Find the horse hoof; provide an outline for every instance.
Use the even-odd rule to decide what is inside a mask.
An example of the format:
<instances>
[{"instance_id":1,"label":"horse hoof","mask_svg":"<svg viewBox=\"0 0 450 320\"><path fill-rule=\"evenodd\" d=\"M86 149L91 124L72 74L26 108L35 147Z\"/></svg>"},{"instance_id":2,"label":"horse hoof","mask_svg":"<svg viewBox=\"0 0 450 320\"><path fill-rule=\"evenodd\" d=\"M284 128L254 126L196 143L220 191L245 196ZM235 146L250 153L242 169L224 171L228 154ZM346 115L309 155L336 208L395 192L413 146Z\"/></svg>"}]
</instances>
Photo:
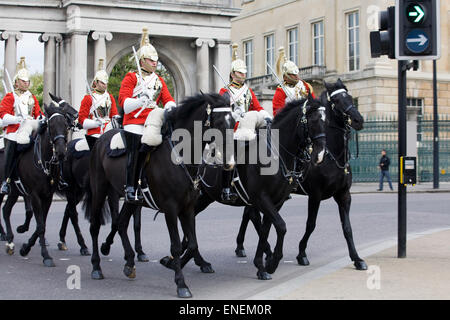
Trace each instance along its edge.
<instances>
[{"instance_id":1,"label":"horse hoof","mask_svg":"<svg viewBox=\"0 0 450 320\"><path fill-rule=\"evenodd\" d=\"M67 244L66 246L65 242L59 242L57 245L58 249L61 251L67 251L68 249Z\"/></svg>"},{"instance_id":2,"label":"horse hoof","mask_svg":"<svg viewBox=\"0 0 450 320\"><path fill-rule=\"evenodd\" d=\"M81 248L80 251L81 256L89 256L91 255L88 249L89 248Z\"/></svg>"},{"instance_id":3,"label":"horse hoof","mask_svg":"<svg viewBox=\"0 0 450 320\"><path fill-rule=\"evenodd\" d=\"M200 269L202 273L215 273L214 269L212 268L211 264L206 264L208 265L201 266Z\"/></svg>"},{"instance_id":4,"label":"horse hoof","mask_svg":"<svg viewBox=\"0 0 450 320\"><path fill-rule=\"evenodd\" d=\"M357 270L367 270L367 264L362 260L358 261L355 261L354 265Z\"/></svg>"},{"instance_id":5,"label":"horse hoof","mask_svg":"<svg viewBox=\"0 0 450 320\"><path fill-rule=\"evenodd\" d=\"M91 278L95 280L100 280L104 279L104 277L101 270L93 270L91 274Z\"/></svg>"},{"instance_id":6,"label":"horse hoof","mask_svg":"<svg viewBox=\"0 0 450 320\"><path fill-rule=\"evenodd\" d=\"M310 264L309 261L306 256L302 257L297 256L299 257L297 257L298 264L304 266L308 266Z\"/></svg>"},{"instance_id":7,"label":"horse hoof","mask_svg":"<svg viewBox=\"0 0 450 320\"><path fill-rule=\"evenodd\" d=\"M137 278L136 277L136 270L135 266L131 267L130 267L126 265L124 267L123 273L124 271L125 276L131 279Z\"/></svg>"},{"instance_id":8,"label":"horse hoof","mask_svg":"<svg viewBox=\"0 0 450 320\"><path fill-rule=\"evenodd\" d=\"M15 251L14 249L15 247L14 243L7 243L6 246L6 253L9 255L13 255Z\"/></svg>"},{"instance_id":9,"label":"horse hoof","mask_svg":"<svg viewBox=\"0 0 450 320\"><path fill-rule=\"evenodd\" d=\"M147 255L145 254L138 254L138 257L137 258L139 262L149 262L149 259Z\"/></svg>"},{"instance_id":10,"label":"horse hoof","mask_svg":"<svg viewBox=\"0 0 450 320\"><path fill-rule=\"evenodd\" d=\"M50 259L44 259L43 262L46 267L55 267L55 263L54 265L53 259L49 258Z\"/></svg>"},{"instance_id":11,"label":"horse hoof","mask_svg":"<svg viewBox=\"0 0 450 320\"><path fill-rule=\"evenodd\" d=\"M244 249L236 249L235 252L237 257L246 257L246 253Z\"/></svg>"},{"instance_id":12,"label":"horse hoof","mask_svg":"<svg viewBox=\"0 0 450 320\"><path fill-rule=\"evenodd\" d=\"M261 280L271 280L272 278L269 273L268 273L264 271L265 272L258 271L257 274L258 279Z\"/></svg>"},{"instance_id":13,"label":"horse hoof","mask_svg":"<svg viewBox=\"0 0 450 320\"><path fill-rule=\"evenodd\" d=\"M105 243L104 242L101 246L101 253L106 256L108 256L110 252L110 246Z\"/></svg>"},{"instance_id":14,"label":"horse hoof","mask_svg":"<svg viewBox=\"0 0 450 320\"><path fill-rule=\"evenodd\" d=\"M21 234L22 234L28 231L30 229L24 226L20 226L18 227L17 227L16 231Z\"/></svg>"},{"instance_id":15,"label":"horse hoof","mask_svg":"<svg viewBox=\"0 0 450 320\"><path fill-rule=\"evenodd\" d=\"M23 257L27 256L31 249L31 248L26 246L26 244L23 244L22 248L20 250L20 255Z\"/></svg>"},{"instance_id":16,"label":"horse hoof","mask_svg":"<svg viewBox=\"0 0 450 320\"><path fill-rule=\"evenodd\" d=\"M177 294L179 298L191 298L192 296L192 294L188 288L178 288L177 290Z\"/></svg>"},{"instance_id":17,"label":"horse hoof","mask_svg":"<svg viewBox=\"0 0 450 320\"><path fill-rule=\"evenodd\" d=\"M168 256L165 257L160 260L160 263L164 266L169 269L172 269L173 271L173 258L172 258Z\"/></svg>"}]
</instances>

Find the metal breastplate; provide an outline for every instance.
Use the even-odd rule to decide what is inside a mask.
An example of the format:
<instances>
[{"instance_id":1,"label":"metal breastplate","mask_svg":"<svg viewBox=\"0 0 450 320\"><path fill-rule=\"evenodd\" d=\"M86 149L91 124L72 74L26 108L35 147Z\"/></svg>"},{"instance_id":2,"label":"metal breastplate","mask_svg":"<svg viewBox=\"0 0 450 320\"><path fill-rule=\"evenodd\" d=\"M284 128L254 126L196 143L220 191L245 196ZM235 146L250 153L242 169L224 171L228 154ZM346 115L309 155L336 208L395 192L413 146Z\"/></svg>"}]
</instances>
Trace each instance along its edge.
<instances>
[{"instance_id":1,"label":"metal breastplate","mask_svg":"<svg viewBox=\"0 0 450 320\"><path fill-rule=\"evenodd\" d=\"M249 88L246 89L243 93L236 97L236 96L236 95L239 91L239 89L231 86L229 86L229 89L231 93L236 98L235 101L232 98L230 101L231 104L236 103L236 106L244 112L248 112L251 102L252 96Z\"/></svg>"},{"instance_id":2,"label":"metal breastplate","mask_svg":"<svg viewBox=\"0 0 450 320\"><path fill-rule=\"evenodd\" d=\"M162 89L162 83L158 76L155 73L155 76L150 75L146 76L143 77L144 82L144 86L146 87L148 92L150 96L149 98L153 101L156 101ZM137 85L133 93L133 97L135 97L139 95L142 91L142 86L140 82L139 83L139 78L137 74L136 74L138 81Z\"/></svg>"},{"instance_id":3,"label":"metal breastplate","mask_svg":"<svg viewBox=\"0 0 450 320\"><path fill-rule=\"evenodd\" d=\"M302 81L299 81L295 86L291 86L287 85L285 86L289 93L287 96L287 99L285 100L289 101L293 100L288 97L293 97L293 99L298 99L307 98L308 95L307 90Z\"/></svg>"},{"instance_id":4,"label":"metal breastplate","mask_svg":"<svg viewBox=\"0 0 450 320\"><path fill-rule=\"evenodd\" d=\"M108 92L103 93L105 94L92 93L95 99L94 101L100 101L96 105L96 110L100 118L109 118L110 113L111 109L112 103L110 96Z\"/></svg>"},{"instance_id":5,"label":"metal breastplate","mask_svg":"<svg viewBox=\"0 0 450 320\"><path fill-rule=\"evenodd\" d=\"M21 115L24 117L32 116L33 111L35 104L34 98L33 97L30 91L27 91L19 95L18 91L15 94L17 101L14 102L14 110L17 117L17 115Z\"/></svg>"}]
</instances>

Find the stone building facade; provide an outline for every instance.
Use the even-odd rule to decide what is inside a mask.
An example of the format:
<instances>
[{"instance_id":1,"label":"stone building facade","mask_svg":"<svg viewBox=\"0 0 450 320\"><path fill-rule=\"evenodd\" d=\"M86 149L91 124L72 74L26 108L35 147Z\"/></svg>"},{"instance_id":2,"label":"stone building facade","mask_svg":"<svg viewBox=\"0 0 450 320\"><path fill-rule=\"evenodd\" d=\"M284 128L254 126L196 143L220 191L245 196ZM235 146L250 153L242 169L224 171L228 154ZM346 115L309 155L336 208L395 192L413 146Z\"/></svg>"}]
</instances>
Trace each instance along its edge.
<instances>
[{"instance_id":1,"label":"stone building facade","mask_svg":"<svg viewBox=\"0 0 450 320\"><path fill-rule=\"evenodd\" d=\"M301 71L303 79L310 82L319 93L323 89L322 80L334 81L339 77L345 82L350 92L357 101L360 112L367 116L377 116L396 115L398 111L397 86L397 61L384 57L375 59L371 58L369 37L370 31L378 30L378 12L394 4L394 0L243 0L235 2L242 10L239 16L232 19L232 28L231 39L240 45L240 53L250 66L251 85L256 88L265 108L271 110L271 100L275 83L266 66L266 62L275 63L278 55L278 48L284 45L289 59L296 61ZM441 1L441 57L437 62L438 96L439 114L450 114L450 51L449 47L450 29L450 1ZM416 107L419 113L432 113L433 103L432 78L432 61L421 61L419 70L408 72L407 94L409 106Z\"/></svg>"}]
</instances>

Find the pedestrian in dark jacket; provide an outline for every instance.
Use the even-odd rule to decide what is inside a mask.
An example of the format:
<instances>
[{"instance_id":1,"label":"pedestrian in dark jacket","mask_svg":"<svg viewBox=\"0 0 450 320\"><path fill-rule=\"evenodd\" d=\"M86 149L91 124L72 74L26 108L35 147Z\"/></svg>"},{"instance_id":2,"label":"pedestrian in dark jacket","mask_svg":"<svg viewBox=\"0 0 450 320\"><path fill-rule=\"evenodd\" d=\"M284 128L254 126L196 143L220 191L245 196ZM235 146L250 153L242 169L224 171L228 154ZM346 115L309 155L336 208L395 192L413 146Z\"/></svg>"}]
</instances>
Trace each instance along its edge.
<instances>
[{"instance_id":1,"label":"pedestrian in dark jacket","mask_svg":"<svg viewBox=\"0 0 450 320\"><path fill-rule=\"evenodd\" d=\"M393 190L393 188L391 178L389 172L390 159L389 158L386 154L386 150L384 148L381 152L381 157L379 162L380 174L379 189L376 191L382 191L383 189L384 177L386 177L388 181L390 189Z\"/></svg>"}]
</instances>

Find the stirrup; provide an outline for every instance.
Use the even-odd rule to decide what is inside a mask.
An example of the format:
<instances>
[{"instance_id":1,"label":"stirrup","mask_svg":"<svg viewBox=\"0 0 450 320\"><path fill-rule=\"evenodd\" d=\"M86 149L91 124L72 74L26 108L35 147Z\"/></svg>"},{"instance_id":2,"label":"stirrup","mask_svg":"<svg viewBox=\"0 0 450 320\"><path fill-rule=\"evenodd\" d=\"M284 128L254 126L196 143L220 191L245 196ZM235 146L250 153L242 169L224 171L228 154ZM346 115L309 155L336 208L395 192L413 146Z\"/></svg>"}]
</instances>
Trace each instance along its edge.
<instances>
[{"instance_id":1,"label":"stirrup","mask_svg":"<svg viewBox=\"0 0 450 320\"><path fill-rule=\"evenodd\" d=\"M6 181L3 181L2 186L1 184L0 194L9 194L10 192L10 183Z\"/></svg>"},{"instance_id":2,"label":"stirrup","mask_svg":"<svg viewBox=\"0 0 450 320\"><path fill-rule=\"evenodd\" d=\"M222 191L222 197L221 195L222 201L227 202L234 202L238 199L238 195L235 193L231 192L231 189L229 188L224 188Z\"/></svg>"},{"instance_id":3,"label":"stirrup","mask_svg":"<svg viewBox=\"0 0 450 320\"><path fill-rule=\"evenodd\" d=\"M58 182L58 188L60 191L64 190L69 187L68 183L61 179Z\"/></svg>"},{"instance_id":4,"label":"stirrup","mask_svg":"<svg viewBox=\"0 0 450 320\"><path fill-rule=\"evenodd\" d=\"M139 193L138 189L136 189L132 186L127 186L125 189L125 201L131 203L140 203L143 201L143 197L142 193Z\"/></svg>"}]
</instances>

